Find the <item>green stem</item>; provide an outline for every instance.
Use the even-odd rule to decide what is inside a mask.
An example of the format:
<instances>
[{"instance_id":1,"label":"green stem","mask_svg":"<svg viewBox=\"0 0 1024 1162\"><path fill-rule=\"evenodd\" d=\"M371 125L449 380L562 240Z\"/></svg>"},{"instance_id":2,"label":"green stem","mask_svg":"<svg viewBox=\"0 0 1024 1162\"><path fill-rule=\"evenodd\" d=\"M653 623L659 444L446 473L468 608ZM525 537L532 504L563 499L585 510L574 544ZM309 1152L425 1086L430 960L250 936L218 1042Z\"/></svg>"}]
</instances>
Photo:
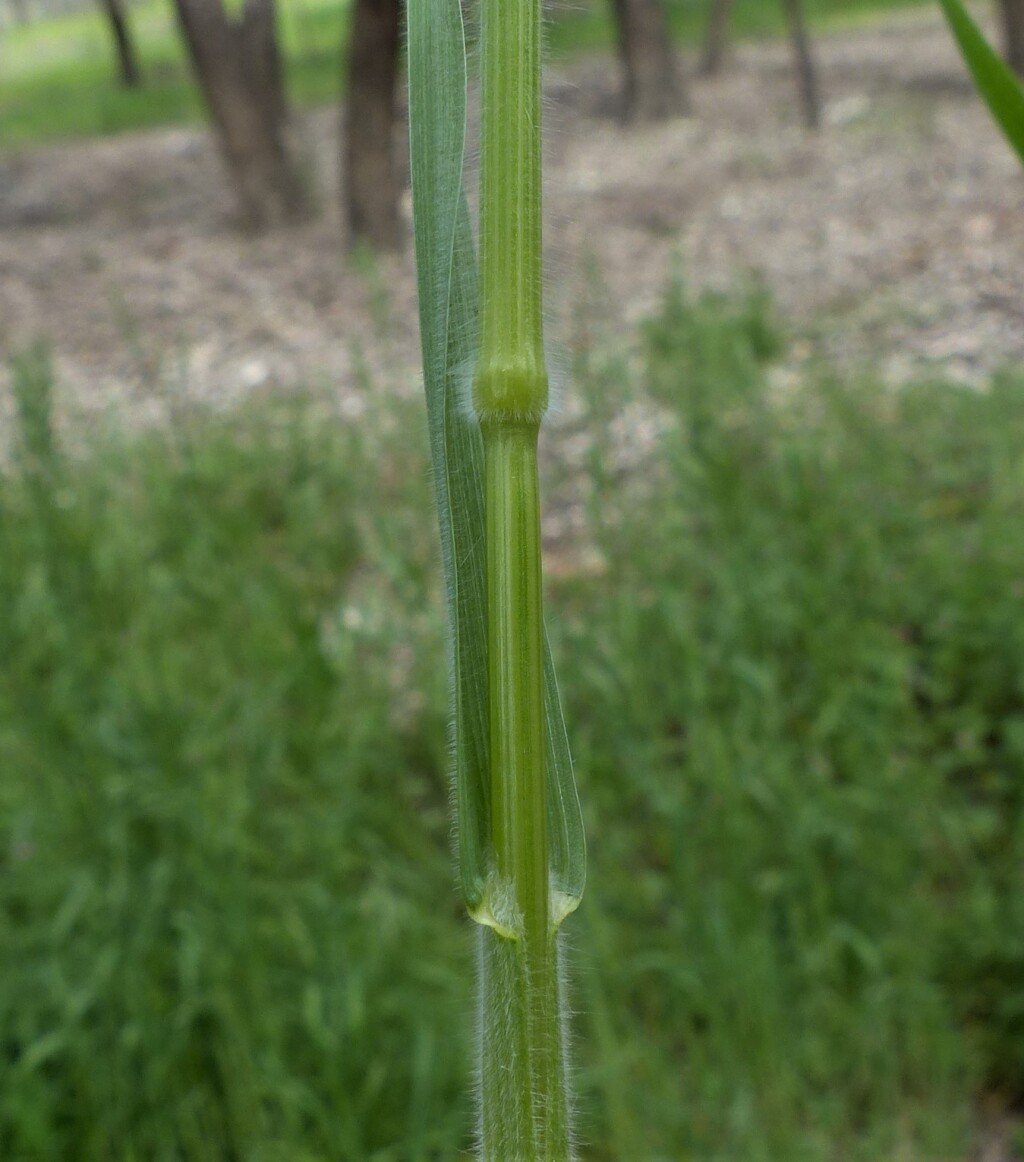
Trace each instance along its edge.
<instances>
[{"instance_id":1,"label":"green stem","mask_svg":"<svg viewBox=\"0 0 1024 1162\"><path fill-rule=\"evenodd\" d=\"M551 900L537 439L548 395L542 333L540 0L481 0L480 340L473 399L483 435L485 474L492 875L488 902L492 928L482 934L482 1148L487 1161L559 1162L570 1153L556 939Z\"/></svg>"},{"instance_id":2,"label":"green stem","mask_svg":"<svg viewBox=\"0 0 1024 1162\"><path fill-rule=\"evenodd\" d=\"M483 933L483 1040L482 1051L483 1155L488 1161L568 1159L570 1151L555 928L552 918L548 827L542 612L542 591L537 454L538 421L494 418L482 425L485 459L485 502L488 609L488 681L491 770L491 833L495 874L490 903L496 929Z\"/></svg>"},{"instance_id":3,"label":"green stem","mask_svg":"<svg viewBox=\"0 0 1024 1162\"><path fill-rule=\"evenodd\" d=\"M540 0L483 0L481 38L480 299L480 346L473 400L481 421L528 417L539 421L547 405L548 386L543 346L541 227L541 109Z\"/></svg>"},{"instance_id":4,"label":"green stem","mask_svg":"<svg viewBox=\"0 0 1024 1162\"><path fill-rule=\"evenodd\" d=\"M488 594L488 631L491 780L491 832L498 877L513 888L513 898L528 946L541 947L546 940L549 921L548 849L543 694L542 612L537 445L537 423L503 425L489 424L484 427Z\"/></svg>"},{"instance_id":5,"label":"green stem","mask_svg":"<svg viewBox=\"0 0 1024 1162\"><path fill-rule=\"evenodd\" d=\"M484 1162L565 1162L572 1156L564 1046L560 1019L561 993L554 932L543 949L531 956L523 941L509 938L490 928L481 928L482 1043L481 1079L481 1156Z\"/></svg>"}]
</instances>

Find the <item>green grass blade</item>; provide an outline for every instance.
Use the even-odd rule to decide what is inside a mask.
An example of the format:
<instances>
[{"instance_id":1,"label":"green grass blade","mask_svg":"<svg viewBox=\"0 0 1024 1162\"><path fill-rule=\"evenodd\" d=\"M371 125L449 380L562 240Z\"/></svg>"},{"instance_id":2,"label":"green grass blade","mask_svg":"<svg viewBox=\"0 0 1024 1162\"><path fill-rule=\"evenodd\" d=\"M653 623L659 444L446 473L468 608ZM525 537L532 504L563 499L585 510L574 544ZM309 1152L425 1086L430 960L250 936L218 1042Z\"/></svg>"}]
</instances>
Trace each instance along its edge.
<instances>
[{"instance_id":1,"label":"green grass blade","mask_svg":"<svg viewBox=\"0 0 1024 1162\"><path fill-rule=\"evenodd\" d=\"M554 666L545 632L544 651L546 736L548 769L548 831L553 899L552 923L556 926L578 906L584 891L586 875L586 847L582 812L574 776L567 732L562 711Z\"/></svg>"},{"instance_id":2,"label":"green grass blade","mask_svg":"<svg viewBox=\"0 0 1024 1162\"><path fill-rule=\"evenodd\" d=\"M461 8L457 0L409 0L408 15L411 167L421 335L431 453L441 538L452 649L455 783L461 885L468 908L477 914L484 903L490 845L489 743L488 734L483 451L479 426L466 401L465 381L473 366L477 331L477 278L470 223L462 183L466 114L466 60ZM572 911L582 894L585 880L585 847L582 818L550 651L545 641L545 706L551 871L556 922Z\"/></svg>"},{"instance_id":3,"label":"green grass blade","mask_svg":"<svg viewBox=\"0 0 1024 1162\"><path fill-rule=\"evenodd\" d=\"M1024 89L1007 64L988 43L960 0L940 0L945 14L979 91L1010 144L1024 164Z\"/></svg>"},{"instance_id":4,"label":"green grass blade","mask_svg":"<svg viewBox=\"0 0 1024 1162\"><path fill-rule=\"evenodd\" d=\"M446 0L410 0L408 11L410 143L421 338L431 454L442 548L452 652L455 787L460 870L464 897L471 911L482 905L487 875L487 839L489 831L489 751L486 693L486 631L482 449L478 427L459 399L459 378L471 364L476 328L476 267L462 183L466 114L466 59L461 7Z\"/></svg>"}]
</instances>

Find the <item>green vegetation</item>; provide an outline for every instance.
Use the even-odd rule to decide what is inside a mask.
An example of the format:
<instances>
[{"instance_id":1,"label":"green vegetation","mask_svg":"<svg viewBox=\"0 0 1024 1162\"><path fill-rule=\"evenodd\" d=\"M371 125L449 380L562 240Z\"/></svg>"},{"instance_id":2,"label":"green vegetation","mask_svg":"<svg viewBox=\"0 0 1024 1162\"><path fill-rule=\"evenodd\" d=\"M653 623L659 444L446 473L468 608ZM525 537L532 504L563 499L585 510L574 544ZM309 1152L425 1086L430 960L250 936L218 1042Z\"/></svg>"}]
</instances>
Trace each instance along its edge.
<instances>
[{"instance_id":1,"label":"green vegetation","mask_svg":"<svg viewBox=\"0 0 1024 1162\"><path fill-rule=\"evenodd\" d=\"M674 287L628 358L578 345L576 374L597 440L587 453L592 570L559 579L556 652L592 839L591 880L577 924L578 1084L583 1157L806 1162L965 1159L974 1099L1024 1099L1024 851L1023 378L1000 376L982 393L936 381L897 391L820 369L794 385L771 371L782 341L763 295L693 300ZM356 429L332 417L327 400L254 401L236 415L183 414L170 430L132 436L109 432L65 451L52 433L46 363L37 353L18 362L18 447L0 483L0 1003L0 1156L80 1162L450 1158L469 1143L467 974L473 957L450 881L443 632L419 412L386 397ZM562 496L584 483L564 467L548 483Z\"/></svg>"},{"instance_id":2,"label":"green vegetation","mask_svg":"<svg viewBox=\"0 0 1024 1162\"><path fill-rule=\"evenodd\" d=\"M614 44L614 32L608 0L595 0L581 5L566 4L563 11L549 25L548 38L554 52L567 55L585 48L610 49ZM806 11L812 27L824 30L855 25L889 11L930 6L934 0L806 0ZM736 0L729 27L738 38L782 36L786 30L783 0ZM696 47L703 41L711 0L666 0L673 32L684 47Z\"/></svg>"},{"instance_id":3,"label":"green vegetation","mask_svg":"<svg viewBox=\"0 0 1024 1162\"><path fill-rule=\"evenodd\" d=\"M1008 65L999 54L987 41L960 0L942 0L943 9L979 92L987 104L994 118L1020 159L1024 164L1024 87Z\"/></svg>"},{"instance_id":4,"label":"green vegetation","mask_svg":"<svg viewBox=\"0 0 1024 1162\"><path fill-rule=\"evenodd\" d=\"M170 0L145 0L131 7L132 28L138 42L144 75L143 88L131 92L118 87L109 30L97 4L82 12L9 27L0 38L0 140L6 148L48 140L100 134L199 120L202 110L180 44ZM349 0L289 0L280 7L289 96L301 106L337 101L344 66L342 47L347 28ZM553 50L562 55L585 49L610 46L613 38L607 2L591 0L584 4L570 4L549 23L548 36ZM808 0L809 15L820 26L862 19L888 9L919 6L932 0ZM781 0L737 0L734 26L739 36L775 35L782 31ZM675 0L671 7L674 28L685 44L697 44L703 27L706 5L692 0Z\"/></svg>"},{"instance_id":5,"label":"green vegetation","mask_svg":"<svg viewBox=\"0 0 1024 1162\"><path fill-rule=\"evenodd\" d=\"M138 90L125 90L118 85L110 31L98 3L83 11L9 27L0 40L0 142L11 147L49 139L95 135L199 120L202 116L201 99L195 87L178 30L171 0L146 0L130 7L131 28L139 50L144 83ZM278 7L289 97L302 105L337 101L344 70L342 49L350 0L292 0Z\"/></svg>"},{"instance_id":6,"label":"green vegetation","mask_svg":"<svg viewBox=\"0 0 1024 1162\"><path fill-rule=\"evenodd\" d=\"M603 1080L612 1157L642 1137L656 1154L706 1159L965 1158L957 1142L970 1076L1019 1099L1024 968L1019 880L1024 841L1020 587L1024 540L1020 537L1024 380L1000 378L983 395L937 382L893 392L867 382L842 383L822 368L811 384L773 390L762 366L777 343L761 292L736 306L712 297L693 304L675 290L646 334L644 389L661 407L659 436L641 476L599 481L592 511L608 570L589 588L575 587L563 653L574 661L568 701L594 852L601 852L582 922L595 925L590 1011L602 1017L594 1076ZM627 368L597 371L606 431L629 398ZM651 1110L673 1111L655 1126Z\"/></svg>"},{"instance_id":7,"label":"green vegetation","mask_svg":"<svg viewBox=\"0 0 1024 1162\"><path fill-rule=\"evenodd\" d=\"M459 1139L464 1127L460 932L450 888L441 681L434 682L441 629L422 609L432 546L410 489L423 483L422 460L395 440L376 458L369 423L357 433L303 408L267 402L238 417L177 417L174 433L102 438L81 460L58 454L48 433L44 369L36 356L19 365L23 466L0 490L0 645L7 659L0 682L0 956L0 1156L11 1159L422 1158ZM367 499L395 519L369 520Z\"/></svg>"}]
</instances>

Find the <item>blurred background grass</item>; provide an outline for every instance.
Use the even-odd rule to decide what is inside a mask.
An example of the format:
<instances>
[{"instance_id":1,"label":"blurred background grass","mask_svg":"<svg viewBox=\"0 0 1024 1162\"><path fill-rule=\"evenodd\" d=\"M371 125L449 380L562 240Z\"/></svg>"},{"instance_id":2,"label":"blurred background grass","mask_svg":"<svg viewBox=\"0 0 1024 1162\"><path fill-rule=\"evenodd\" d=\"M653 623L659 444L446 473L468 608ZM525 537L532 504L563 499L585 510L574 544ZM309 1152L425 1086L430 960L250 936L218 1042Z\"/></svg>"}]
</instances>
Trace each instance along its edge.
<instances>
[{"instance_id":1,"label":"blurred background grass","mask_svg":"<svg viewBox=\"0 0 1024 1162\"><path fill-rule=\"evenodd\" d=\"M1024 621L1024 377L999 376L982 392L935 381L897 390L814 365L797 377L772 366L785 342L764 291L693 299L676 283L629 352L601 354L581 338L574 376L588 440L582 462L553 471L554 496L576 488L587 506L588 569L563 571L553 585L552 628L590 834L591 874L584 908L571 920L583 1157L794 1162L966 1159L982 1099L1002 1109L1024 1102ZM255 399L233 414L186 413L170 428L132 436L112 430L66 448L54 433L47 354L36 348L16 360L16 443L0 481L0 1005L0 1157L60 1162L452 1158L471 1143L469 987L474 948L454 895L448 839L444 653L421 413L387 394L358 427L335 417L325 398Z\"/></svg>"}]
</instances>

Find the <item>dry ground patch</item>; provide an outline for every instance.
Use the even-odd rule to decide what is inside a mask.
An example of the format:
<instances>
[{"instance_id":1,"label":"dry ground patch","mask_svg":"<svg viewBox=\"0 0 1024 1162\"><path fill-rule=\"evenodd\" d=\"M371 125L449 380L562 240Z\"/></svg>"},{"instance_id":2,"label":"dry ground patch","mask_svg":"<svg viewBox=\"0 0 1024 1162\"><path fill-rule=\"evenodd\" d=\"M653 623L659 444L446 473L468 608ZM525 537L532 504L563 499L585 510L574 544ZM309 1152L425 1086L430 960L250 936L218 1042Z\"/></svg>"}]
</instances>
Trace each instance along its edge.
<instances>
[{"instance_id":1,"label":"dry ground patch","mask_svg":"<svg viewBox=\"0 0 1024 1162\"><path fill-rule=\"evenodd\" d=\"M869 362L897 380L934 366L973 382L998 365L1024 357L1024 186L1014 160L976 99L938 16L914 13L817 41L827 124L818 135L802 129L786 47L776 44L741 45L721 78L693 81L694 115L650 129L627 130L615 122L615 76L609 60L593 57L549 76L548 211L554 345L568 343L575 310L599 288L602 339L625 342L632 323L651 309L677 261L691 283L724 286L752 270L762 274L795 327L794 362L822 349L845 362ZM7 356L40 336L53 345L66 415L114 408L130 420L161 415L179 399L230 401L258 387L326 381L354 411L371 382L386 382L397 391L417 390L417 351L412 254L379 260L348 260L337 211L337 114L325 109L304 123L325 213L308 227L255 239L235 232L223 176L209 134L193 129L149 132L0 156L0 351Z\"/></svg>"}]
</instances>

